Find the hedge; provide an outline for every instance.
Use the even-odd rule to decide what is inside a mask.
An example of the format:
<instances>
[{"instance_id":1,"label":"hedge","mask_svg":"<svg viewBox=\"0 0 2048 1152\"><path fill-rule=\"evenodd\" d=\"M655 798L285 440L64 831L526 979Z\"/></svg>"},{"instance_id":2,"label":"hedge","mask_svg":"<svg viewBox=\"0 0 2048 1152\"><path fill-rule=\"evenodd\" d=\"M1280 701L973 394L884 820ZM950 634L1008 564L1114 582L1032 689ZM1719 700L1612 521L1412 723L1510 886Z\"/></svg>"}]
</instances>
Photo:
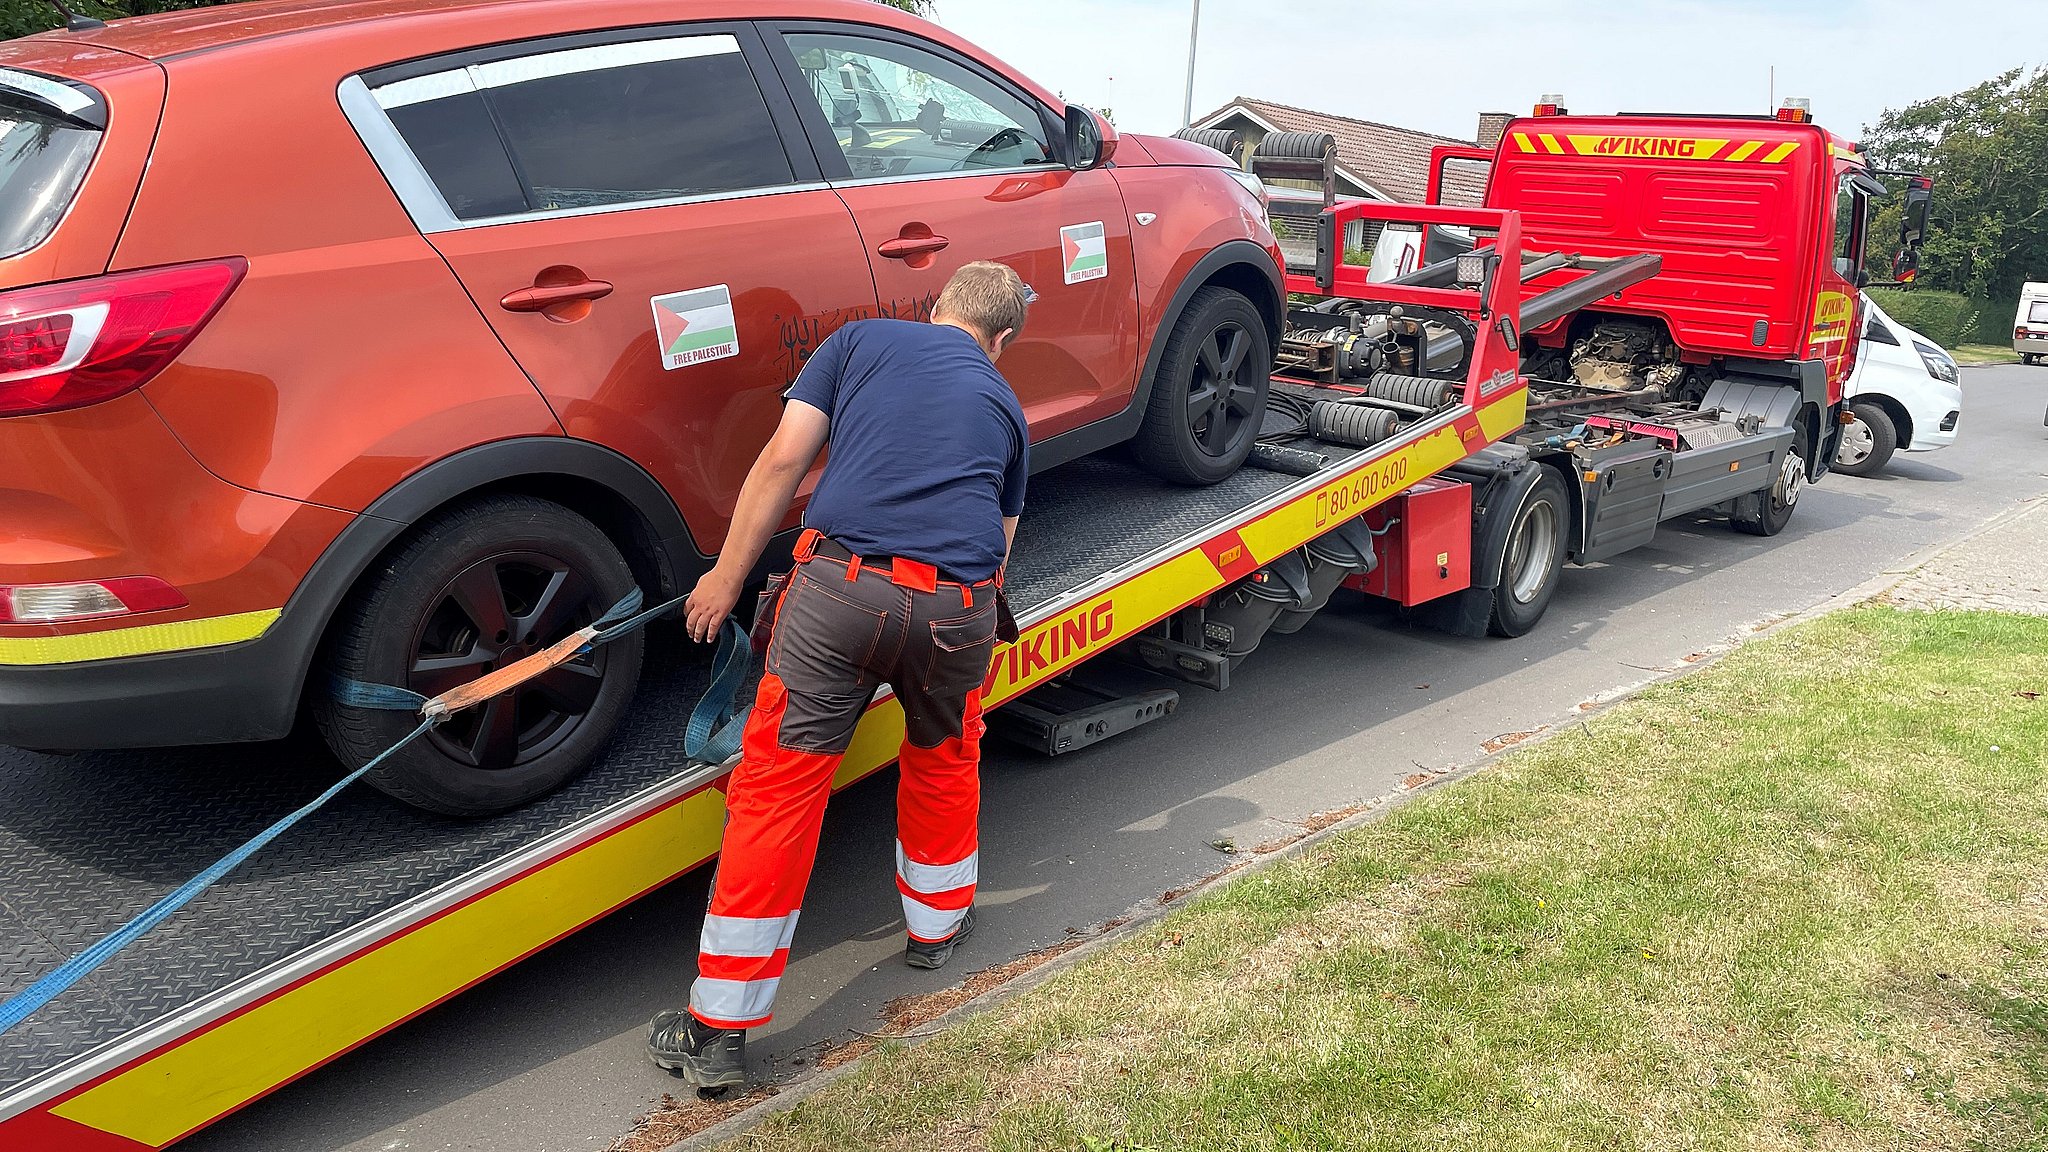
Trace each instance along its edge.
<instances>
[{"instance_id":1,"label":"hedge","mask_svg":"<svg viewBox=\"0 0 2048 1152\"><path fill-rule=\"evenodd\" d=\"M1894 320L1951 349L1967 344L2003 343L2014 303L1970 298L1959 293L1922 289L1896 289L1874 288L1867 292Z\"/></svg>"}]
</instances>

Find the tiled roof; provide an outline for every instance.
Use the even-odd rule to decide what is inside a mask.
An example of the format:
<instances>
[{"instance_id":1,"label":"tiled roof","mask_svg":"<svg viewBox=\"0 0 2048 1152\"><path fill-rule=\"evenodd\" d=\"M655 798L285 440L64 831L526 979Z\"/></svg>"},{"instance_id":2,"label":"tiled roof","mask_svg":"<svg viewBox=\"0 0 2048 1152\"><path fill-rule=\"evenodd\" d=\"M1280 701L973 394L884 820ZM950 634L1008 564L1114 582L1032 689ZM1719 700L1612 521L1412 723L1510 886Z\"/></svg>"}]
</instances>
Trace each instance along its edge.
<instances>
[{"instance_id":1,"label":"tiled roof","mask_svg":"<svg viewBox=\"0 0 2048 1152\"><path fill-rule=\"evenodd\" d=\"M1327 132L1337 139L1338 166L1396 201L1415 204L1425 199L1431 149L1442 144L1472 144L1472 142L1240 96L1224 107L1195 120L1196 126L1208 125L1235 112L1248 112L1282 131ZM1453 204L1476 205L1484 198L1484 177L1473 164L1447 165L1445 201Z\"/></svg>"}]
</instances>

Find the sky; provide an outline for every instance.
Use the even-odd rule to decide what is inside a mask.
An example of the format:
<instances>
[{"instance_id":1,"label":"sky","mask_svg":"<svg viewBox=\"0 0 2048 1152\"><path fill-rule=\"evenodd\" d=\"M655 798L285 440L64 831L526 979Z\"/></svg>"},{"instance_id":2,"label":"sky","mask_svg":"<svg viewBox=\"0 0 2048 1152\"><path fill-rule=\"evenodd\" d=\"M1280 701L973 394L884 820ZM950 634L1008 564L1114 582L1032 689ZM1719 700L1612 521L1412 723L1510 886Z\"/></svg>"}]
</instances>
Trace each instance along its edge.
<instances>
[{"instance_id":1,"label":"sky","mask_svg":"<svg viewBox=\"0 0 2048 1152\"><path fill-rule=\"evenodd\" d=\"M1242 95L1462 138L1473 136L1480 111L1526 112L1540 94L1559 93L1572 111L1764 112L1769 109L1773 66L1776 95L1809 97L1816 121L1846 137L1859 138L1885 109L1960 90L2016 66L2048 64L2048 5L2039 0L1637 0L1383 3L1376 0L1203 0L1193 99L1196 117ZM936 0L935 19L1074 102L1111 109L1125 131L1168 133L1182 126L1191 0Z\"/></svg>"}]
</instances>

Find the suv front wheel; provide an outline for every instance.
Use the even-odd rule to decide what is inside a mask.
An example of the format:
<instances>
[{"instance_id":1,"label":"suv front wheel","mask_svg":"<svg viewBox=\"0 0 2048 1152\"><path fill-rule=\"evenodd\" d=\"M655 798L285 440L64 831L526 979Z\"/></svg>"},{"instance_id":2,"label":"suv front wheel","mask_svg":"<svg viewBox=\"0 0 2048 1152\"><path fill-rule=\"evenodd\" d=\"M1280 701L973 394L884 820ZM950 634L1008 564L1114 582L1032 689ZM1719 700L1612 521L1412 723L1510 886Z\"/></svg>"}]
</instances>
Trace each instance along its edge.
<instances>
[{"instance_id":1,"label":"suv front wheel","mask_svg":"<svg viewBox=\"0 0 2048 1152\"><path fill-rule=\"evenodd\" d=\"M557 504L510 494L480 501L430 520L364 581L331 633L328 669L335 676L368 683L402 686L431 698L545 648L595 620L636 586L631 570L613 542L588 521ZM645 633L636 633L577 657L504 695L457 714L385 762L367 778L373 785L405 803L443 814L478 817L517 807L563 785L594 761L615 732L635 692L644 653ZM317 697L315 720L334 753L351 768L367 762L417 727L415 714L344 707L323 690Z\"/></svg>"},{"instance_id":2,"label":"suv front wheel","mask_svg":"<svg viewBox=\"0 0 2048 1152\"><path fill-rule=\"evenodd\" d=\"M1238 292L1211 285L1197 290L1167 338L1142 425L1132 447L1142 467L1165 480L1191 485L1212 485L1232 475L1244 462L1261 431L1273 364L1270 342L1263 318L1251 301Z\"/></svg>"}]
</instances>

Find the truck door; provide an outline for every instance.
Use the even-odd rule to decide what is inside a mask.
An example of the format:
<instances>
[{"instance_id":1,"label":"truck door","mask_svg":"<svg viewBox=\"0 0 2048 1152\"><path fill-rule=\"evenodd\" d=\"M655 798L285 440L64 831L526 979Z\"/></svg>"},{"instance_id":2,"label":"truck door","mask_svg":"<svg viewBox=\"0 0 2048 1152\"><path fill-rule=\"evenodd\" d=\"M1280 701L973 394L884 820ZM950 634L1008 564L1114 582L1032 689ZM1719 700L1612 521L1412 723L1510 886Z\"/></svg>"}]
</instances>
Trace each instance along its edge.
<instances>
[{"instance_id":1,"label":"truck door","mask_svg":"<svg viewBox=\"0 0 2048 1152\"><path fill-rule=\"evenodd\" d=\"M517 361L547 398L567 434L607 445L646 467L675 498L701 550L721 545L741 481L779 419L781 394L817 342L842 320L873 311L875 300L869 267L848 208L821 181L804 141L787 150L783 134L801 132L779 80L757 85L753 63L765 50L750 24L696 24L519 44L454 60L417 63L366 76L363 96L389 122L385 141L364 133L408 206ZM355 108L359 131L377 118Z\"/></svg>"},{"instance_id":2,"label":"truck door","mask_svg":"<svg viewBox=\"0 0 2048 1152\"><path fill-rule=\"evenodd\" d=\"M1128 215L1110 171L1071 172L1059 159L1051 111L989 69L934 43L901 33L853 25L780 24L768 40L783 45L783 77L809 128L819 162L853 214L866 247L883 315L923 320L952 272L974 260L996 260L1013 266L1037 294L1029 325L999 364L1022 401L1036 440L1124 411L1134 390L1138 356L1136 283Z\"/></svg>"},{"instance_id":3,"label":"truck door","mask_svg":"<svg viewBox=\"0 0 2048 1152\"><path fill-rule=\"evenodd\" d=\"M1807 352L1808 356L1826 362L1830 404L1840 404L1844 387L1855 366L1861 328L1859 273L1864 266L1870 200L1869 179L1854 172L1841 172L1837 177L1832 213L1832 242L1826 267L1822 268Z\"/></svg>"}]
</instances>

